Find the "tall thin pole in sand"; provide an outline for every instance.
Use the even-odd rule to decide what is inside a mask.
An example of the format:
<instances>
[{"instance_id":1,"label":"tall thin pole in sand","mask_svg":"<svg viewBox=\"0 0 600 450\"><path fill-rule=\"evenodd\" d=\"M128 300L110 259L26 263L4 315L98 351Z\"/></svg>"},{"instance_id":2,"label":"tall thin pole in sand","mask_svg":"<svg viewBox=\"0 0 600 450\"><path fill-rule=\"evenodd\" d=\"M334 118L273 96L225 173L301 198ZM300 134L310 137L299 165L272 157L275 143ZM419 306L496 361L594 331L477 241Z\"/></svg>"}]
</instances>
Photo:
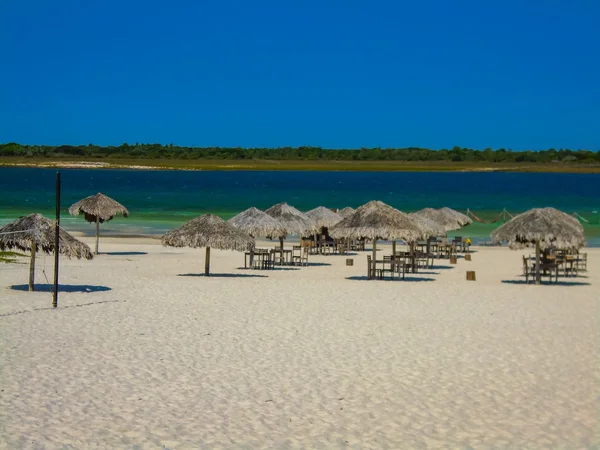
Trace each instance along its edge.
<instances>
[{"instance_id":1,"label":"tall thin pole in sand","mask_svg":"<svg viewBox=\"0 0 600 450\"><path fill-rule=\"evenodd\" d=\"M53 302L53 306L55 309L58 305L58 290L59 268L60 238L60 192L61 187L60 178L60 172L56 172L56 212L55 235L55 244L54 267L54 283Z\"/></svg>"},{"instance_id":2,"label":"tall thin pole in sand","mask_svg":"<svg viewBox=\"0 0 600 450\"><path fill-rule=\"evenodd\" d=\"M96 237L95 250L95 254L98 255L99 243L99 216L96 216Z\"/></svg>"}]
</instances>

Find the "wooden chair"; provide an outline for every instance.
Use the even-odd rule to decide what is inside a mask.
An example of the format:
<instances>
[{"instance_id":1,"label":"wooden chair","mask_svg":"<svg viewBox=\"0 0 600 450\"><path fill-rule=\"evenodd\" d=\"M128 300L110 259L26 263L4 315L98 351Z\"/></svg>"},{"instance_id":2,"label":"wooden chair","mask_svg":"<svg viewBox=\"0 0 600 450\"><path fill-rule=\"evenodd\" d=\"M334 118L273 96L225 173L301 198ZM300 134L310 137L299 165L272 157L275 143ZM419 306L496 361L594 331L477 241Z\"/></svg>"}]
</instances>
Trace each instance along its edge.
<instances>
[{"instance_id":1,"label":"wooden chair","mask_svg":"<svg viewBox=\"0 0 600 450\"><path fill-rule=\"evenodd\" d=\"M582 253L576 256L576 262L577 270L580 271L587 272L587 258L588 254L586 253Z\"/></svg>"},{"instance_id":2,"label":"wooden chair","mask_svg":"<svg viewBox=\"0 0 600 450\"><path fill-rule=\"evenodd\" d=\"M292 257L294 265L307 266L308 264L309 247L298 247L299 252L297 254L293 253ZM293 250L296 250L296 247L294 247Z\"/></svg>"},{"instance_id":3,"label":"wooden chair","mask_svg":"<svg viewBox=\"0 0 600 450\"><path fill-rule=\"evenodd\" d=\"M368 262L368 278L369 280L374 279L383 279L383 272L381 269L377 269L375 263L372 259L370 255L367 256Z\"/></svg>"},{"instance_id":4,"label":"wooden chair","mask_svg":"<svg viewBox=\"0 0 600 450\"><path fill-rule=\"evenodd\" d=\"M529 283L529 277L531 276L535 281L535 270L534 265L531 265L530 262L529 257L523 256L523 275L524 275L526 279L526 283Z\"/></svg>"}]
</instances>

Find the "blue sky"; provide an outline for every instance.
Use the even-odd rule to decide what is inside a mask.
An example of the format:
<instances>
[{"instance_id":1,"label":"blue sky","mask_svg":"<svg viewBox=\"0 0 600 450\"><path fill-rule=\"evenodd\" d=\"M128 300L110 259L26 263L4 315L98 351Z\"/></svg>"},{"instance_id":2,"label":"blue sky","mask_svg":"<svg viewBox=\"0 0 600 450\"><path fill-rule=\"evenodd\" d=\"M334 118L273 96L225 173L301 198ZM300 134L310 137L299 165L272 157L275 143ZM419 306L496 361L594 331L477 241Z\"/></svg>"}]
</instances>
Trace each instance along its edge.
<instances>
[{"instance_id":1,"label":"blue sky","mask_svg":"<svg viewBox=\"0 0 600 450\"><path fill-rule=\"evenodd\" d=\"M296 1L85 1L4 1L0 2L0 56L0 141L33 144L111 144L152 142L199 146L271 147L308 145L336 148L419 146L433 148L453 147L530 149L557 148L600 149L600 43L597 27L600 20L600 1L509 0L497 1Z\"/></svg>"}]
</instances>

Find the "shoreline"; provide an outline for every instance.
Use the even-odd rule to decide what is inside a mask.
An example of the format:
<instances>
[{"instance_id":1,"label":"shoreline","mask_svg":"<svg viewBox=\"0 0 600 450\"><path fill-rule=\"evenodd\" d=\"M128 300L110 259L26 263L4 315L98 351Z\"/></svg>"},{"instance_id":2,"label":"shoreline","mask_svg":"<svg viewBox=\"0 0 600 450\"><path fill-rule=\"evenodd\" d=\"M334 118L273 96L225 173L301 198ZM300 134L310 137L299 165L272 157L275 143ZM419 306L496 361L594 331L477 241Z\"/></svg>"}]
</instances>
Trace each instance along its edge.
<instances>
[{"instance_id":1,"label":"shoreline","mask_svg":"<svg viewBox=\"0 0 600 450\"><path fill-rule=\"evenodd\" d=\"M434 172L493 173L497 172L556 173L600 173L600 165L593 164L587 165L567 165L558 163L548 164L544 163L538 164L521 165L517 163L492 165L488 163L482 164L476 162L444 163L416 163L404 161L347 161L273 160L160 160L124 160L93 161L85 160L51 160L31 158L21 158L1 157L0 162L0 167L56 169L91 169L134 170L161 171L159 170L178 171L337 171L360 172Z\"/></svg>"}]
</instances>

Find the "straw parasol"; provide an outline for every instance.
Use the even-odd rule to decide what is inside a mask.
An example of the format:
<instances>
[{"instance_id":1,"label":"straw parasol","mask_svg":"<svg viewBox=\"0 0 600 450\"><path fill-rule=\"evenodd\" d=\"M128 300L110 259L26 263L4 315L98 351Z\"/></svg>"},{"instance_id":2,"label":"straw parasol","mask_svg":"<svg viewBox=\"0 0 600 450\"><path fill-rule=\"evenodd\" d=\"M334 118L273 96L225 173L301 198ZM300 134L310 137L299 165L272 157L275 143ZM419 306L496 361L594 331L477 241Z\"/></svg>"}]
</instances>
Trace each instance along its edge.
<instances>
[{"instance_id":1,"label":"straw parasol","mask_svg":"<svg viewBox=\"0 0 600 450\"><path fill-rule=\"evenodd\" d=\"M335 212L328 208L320 206L305 213L306 216L312 221L313 225L319 229L324 228L322 227L329 228L344 219L340 214Z\"/></svg>"},{"instance_id":2,"label":"straw parasol","mask_svg":"<svg viewBox=\"0 0 600 450\"><path fill-rule=\"evenodd\" d=\"M285 228L275 219L266 213L254 207L251 207L228 220L228 223L254 237L261 236L277 236L286 234Z\"/></svg>"},{"instance_id":3,"label":"straw parasol","mask_svg":"<svg viewBox=\"0 0 600 450\"><path fill-rule=\"evenodd\" d=\"M441 227L442 231L434 235L444 235L448 231L458 230L461 226L458 222L457 218L449 214L436 209L430 208L425 208L410 214L416 218L420 218L429 220L437 224Z\"/></svg>"},{"instance_id":4,"label":"straw parasol","mask_svg":"<svg viewBox=\"0 0 600 450\"><path fill-rule=\"evenodd\" d=\"M460 226L461 227L468 225L472 223L472 219L466 215L448 207L443 207L438 210L450 217L454 218Z\"/></svg>"},{"instance_id":5,"label":"straw parasol","mask_svg":"<svg viewBox=\"0 0 600 450\"><path fill-rule=\"evenodd\" d=\"M99 224L110 220L116 215L121 214L127 218L130 212L122 205L111 198L99 193L85 198L72 205L69 209L69 213L74 216L78 216L79 214L83 214L86 221L96 223L96 239L95 254L98 255L99 231Z\"/></svg>"},{"instance_id":6,"label":"straw parasol","mask_svg":"<svg viewBox=\"0 0 600 450\"><path fill-rule=\"evenodd\" d=\"M443 235L447 232L447 227L443 224L436 221L423 215L415 213L411 213L410 216L417 222L424 232L428 237L433 236L438 236Z\"/></svg>"},{"instance_id":7,"label":"straw parasol","mask_svg":"<svg viewBox=\"0 0 600 450\"><path fill-rule=\"evenodd\" d=\"M373 240L373 260L376 260L376 240L381 239L394 241L400 239L404 240L408 242L413 242L425 237L426 233L415 219L408 215L380 201L371 201L366 204L358 208L353 215L343 220L331 228L329 232L332 237L340 239L360 239L364 238Z\"/></svg>"},{"instance_id":8,"label":"straw parasol","mask_svg":"<svg viewBox=\"0 0 600 450\"><path fill-rule=\"evenodd\" d=\"M162 237L162 244L166 246L179 247L206 248L205 267L205 274L209 277L210 267L210 249L215 248L225 250L247 251L253 248L255 244L254 239L243 231L235 227L217 216L210 214L206 214L195 218L187 222L175 229L171 230Z\"/></svg>"},{"instance_id":9,"label":"straw parasol","mask_svg":"<svg viewBox=\"0 0 600 450\"><path fill-rule=\"evenodd\" d=\"M579 248L585 245L584 229L578 220L569 215L554 208L535 208L516 216L512 219L499 227L491 233L492 240L496 242L507 241L511 249L518 249L535 245L536 251L536 283L540 283L540 274L539 267L541 250L549 247L568 248Z\"/></svg>"},{"instance_id":10,"label":"straw parasol","mask_svg":"<svg viewBox=\"0 0 600 450\"><path fill-rule=\"evenodd\" d=\"M35 264L35 259L36 253L41 251L47 254L55 252L55 223L40 214L36 213L18 219L0 228L0 250L11 249L16 248L23 251L31 251L30 265L29 288L30 292L34 290ZM60 253L70 258L74 257L79 259L84 258L89 260L93 258L91 250L88 246L75 238L61 228L59 232L59 247Z\"/></svg>"},{"instance_id":11,"label":"straw parasol","mask_svg":"<svg viewBox=\"0 0 600 450\"><path fill-rule=\"evenodd\" d=\"M297 234L301 235L315 232L316 228L311 220L304 214L295 208L285 203L279 203L267 209L265 212L276 220L282 225L286 232L286 235L279 235L281 251L283 249L283 239L290 234Z\"/></svg>"},{"instance_id":12,"label":"straw parasol","mask_svg":"<svg viewBox=\"0 0 600 450\"><path fill-rule=\"evenodd\" d=\"M287 234L286 229L275 219L266 213L254 207L251 207L228 220L228 223L241 230L247 233L252 237L265 236L286 236ZM250 251L250 266L252 267L254 256L254 247Z\"/></svg>"},{"instance_id":13,"label":"straw parasol","mask_svg":"<svg viewBox=\"0 0 600 450\"><path fill-rule=\"evenodd\" d=\"M348 206L342 209L337 212L338 215L342 216L342 218L346 218L352 215L355 211L355 209Z\"/></svg>"}]
</instances>

